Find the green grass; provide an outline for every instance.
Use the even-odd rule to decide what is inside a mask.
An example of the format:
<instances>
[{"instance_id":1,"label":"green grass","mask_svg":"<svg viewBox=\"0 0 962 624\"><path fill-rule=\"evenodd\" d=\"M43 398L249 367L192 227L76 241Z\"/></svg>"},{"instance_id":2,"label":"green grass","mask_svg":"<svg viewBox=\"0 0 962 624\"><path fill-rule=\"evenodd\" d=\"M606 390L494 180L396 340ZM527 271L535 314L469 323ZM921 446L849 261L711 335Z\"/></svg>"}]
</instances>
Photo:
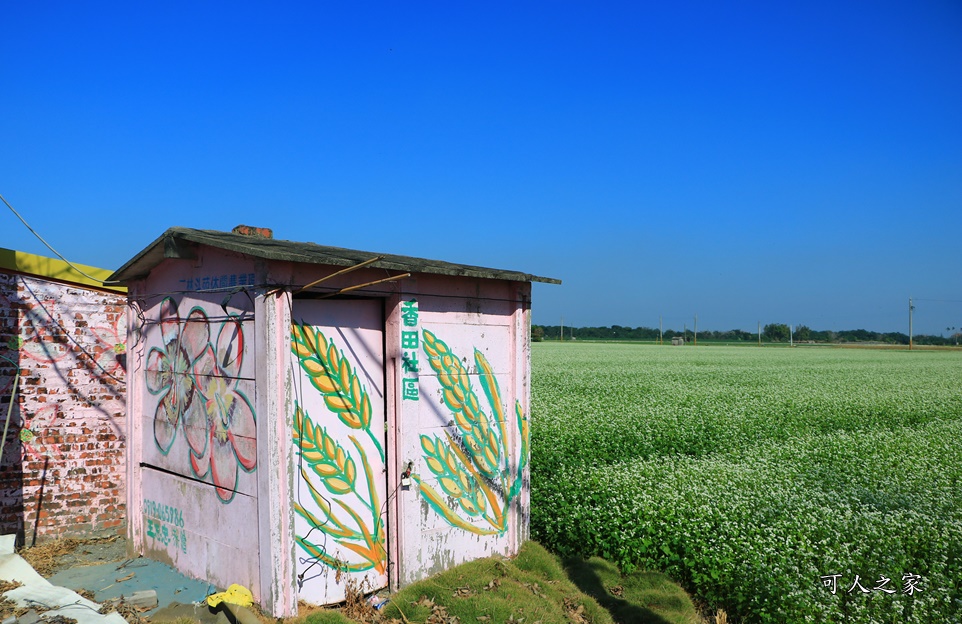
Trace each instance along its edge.
<instances>
[{"instance_id":1,"label":"green grass","mask_svg":"<svg viewBox=\"0 0 962 624\"><path fill-rule=\"evenodd\" d=\"M339 611L331 609L332 610L324 610L316 611L307 616L304 621L308 624L354 624L354 621L341 614Z\"/></svg>"},{"instance_id":2,"label":"green grass","mask_svg":"<svg viewBox=\"0 0 962 624\"><path fill-rule=\"evenodd\" d=\"M614 621L619 624L645 623L656 624L694 624L702 621L687 593L677 584L661 573L638 571L625 575L613 564L599 557L592 557L587 560L575 558L565 560L565 573L581 591L595 599L602 608L606 610Z\"/></svg>"},{"instance_id":3,"label":"green grass","mask_svg":"<svg viewBox=\"0 0 962 624\"><path fill-rule=\"evenodd\" d=\"M526 542L514 559L488 558L463 564L403 589L392 597L390 602L383 610L383 616L421 624L440 613L458 617L462 623L487 622L494 624L512 622L569 624L573 622L590 622L596 624L691 624L699 621L691 601L682 589L663 575L638 573L622 577L616 567L599 559L586 561L571 560L564 567L559 559L534 542ZM621 596L616 596L609 591L613 586Z\"/></svg>"},{"instance_id":4,"label":"green grass","mask_svg":"<svg viewBox=\"0 0 962 624\"><path fill-rule=\"evenodd\" d=\"M710 606L721 607L749 622L959 622L962 611L962 366L962 353L815 349L685 348L544 343L534 346L532 405L532 535L550 548L572 555L601 555L628 570L637 567L665 572ZM847 594L857 574L870 589L885 575L897 593ZM901 592L902 574L920 574L924 591L911 596ZM821 584L821 576L841 573L843 585L834 596Z\"/></svg>"}]
</instances>

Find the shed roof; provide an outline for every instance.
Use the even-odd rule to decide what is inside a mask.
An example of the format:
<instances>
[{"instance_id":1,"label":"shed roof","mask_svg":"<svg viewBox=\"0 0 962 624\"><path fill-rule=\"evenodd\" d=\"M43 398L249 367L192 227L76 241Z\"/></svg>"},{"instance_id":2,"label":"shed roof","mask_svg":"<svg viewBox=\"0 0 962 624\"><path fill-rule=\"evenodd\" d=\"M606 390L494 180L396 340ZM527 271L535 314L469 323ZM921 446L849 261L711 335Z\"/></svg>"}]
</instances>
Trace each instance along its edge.
<instances>
[{"instance_id":1,"label":"shed roof","mask_svg":"<svg viewBox=\"0 0 962 624\"><path fill-rule=\"evenodd\" d=\"M269 260L344 267L351 266L378 256L383 258L369 266L373 267L415 273L424 273L525 282L531 281L560 284L560 280L514 271L488 268L406 256L370 252L238 234L230 232L174 227L168 230L110 276L109 282L122 283L145 276L166 258L190 257L190 248L194 245L205 245Z\"/></svg>"}]
</instances>

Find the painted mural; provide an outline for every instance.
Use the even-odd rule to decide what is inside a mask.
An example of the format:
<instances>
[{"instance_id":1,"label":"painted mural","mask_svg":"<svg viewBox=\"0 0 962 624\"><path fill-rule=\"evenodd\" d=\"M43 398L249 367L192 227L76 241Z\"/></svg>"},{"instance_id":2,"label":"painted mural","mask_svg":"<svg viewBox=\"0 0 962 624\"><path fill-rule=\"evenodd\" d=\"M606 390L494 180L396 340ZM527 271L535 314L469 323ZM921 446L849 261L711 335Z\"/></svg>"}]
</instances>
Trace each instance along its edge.
<instances>
[{"instance_id":1,"label":"painted mural","mask_svg":"<svg viewBox=\"0 0 962 624\"><path fill-rule=\"evenodd\" d=\"M211 320L201 307L193 306L182 321L176 301L168 296L160 303L159 320L163 345L150 348L147 356L146 383L148 392L158 398L153 416L153 435L157 448L166 456L171 452L179 431L183 431L189 449L185 460L195 477L212 482L218 497L224 503L231 502L236 491L239 471L252 472L256 469L256 414L251 400L239 387L244 361L244 330L240 317L232 313L219 320Z\"/></svg>"},{"instance_id":2,"label":"painted mural","mask_svg":"<svg viewBox=\"0 0 962 624\"><path fill-rule=\"evenodd\" d=\"M18 275L0 271L0 413L7 431L0 460L0 532L21 534L28 540L115 530L125 521L124 479L126 423L124 419L126 307L123 295L50 281L40 276ZM76 504L82 492L83 505Z\"/></svg>"},{"instance_id":3,"label":"painted mural","mask_svg":"<svg viewBox=\"0 0 962 624\"><path fill-rule=\"evenodd\" d=\"M319 328L295 322L292 327L291 348L312 387L322 397L326 413L310 416L301 402L295 402L293 442L298 454L300 475L309 492L310 500L298 500L293 503L295 511L312 528L305 534L295 536L296 544L311 558L339 572L355 573L372 570L381 575L387 574L386 526L382 518L384 511L375 475L381 475L385 454L376 424L383 423L383 419L372 418L372 402L366 386L362 384L357 370L345 354ZM336 416L336 424L328 418Z\"/></svg>"},{"instance_id":4,"label":"painted mural","mask_svg":"<svg viewBox=\"0 0 962 624\"><path fill-rule=\"evenodd\" d=\"M421 435L420 441L425 462L445 497L441 494L420 475L412 475L428 505L451 525L478 535L504 535L508 528L507 512L510 502L521 493L524 472L529 456L529 425L520 403L515 401L515 414L520 440L517 458L512 458L506 419L499 387L488 361L477 348L474 352L474 360L478 370L480 383L491 411L491 418L484 411L461 359L440 338L424 328L422 346L432 370L437 373L445 406L452 412L454 431L445 431L444 437ZM470 519L481 519L485 524L476 524Z\"/></svg>"}]
</instances>

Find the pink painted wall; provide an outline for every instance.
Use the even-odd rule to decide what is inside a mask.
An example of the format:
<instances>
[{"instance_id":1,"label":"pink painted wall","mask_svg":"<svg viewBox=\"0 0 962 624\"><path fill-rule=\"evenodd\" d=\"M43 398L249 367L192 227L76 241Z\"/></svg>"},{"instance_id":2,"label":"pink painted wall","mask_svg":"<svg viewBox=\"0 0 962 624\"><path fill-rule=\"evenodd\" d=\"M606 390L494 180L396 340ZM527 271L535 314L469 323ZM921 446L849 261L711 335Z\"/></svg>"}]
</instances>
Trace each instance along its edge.
<instances>
[{"instance_id":1,"label":"pink painted wall","mask_svg":"<svg viewBox=\"0 0 962 624\"><path fill-rule=\"evenodd\" d=\"M131 436L129 509L130 547L135 553L165 561L184 573L222 587L235 583L249 587L259 597L258 471L257 416L255 380L257 364L254 302L241 292L229 297L230 289L251 286L257 279L253 262L213 252L190 262L166 262L152 272L148 281L131 284L130 391L127 398Z\"/></svg>"},{"instance_id":2,"label":"pink painted wall","mask_svg":"<svg viewBox=\"0 0 962 624\"><path fill-rule=\"evenodd\" d=\"M463 562L495 554L514 555L528 534L528 490L527 447L521 448L521 429L529 414L529 386L530 348L528 340L530 284L420 275L416 281L402 283L401 301L417 299L421 334L419 394L417 403L400 396L396 454L402 465L414 461L415 485L400 490L396 511L399 541L398 583L404 585ZM403 357L403 340L388 340ZM403 318L397 328L404 332Z\"/></svg>"},{"instance_id":3,"label":"pink painted wall","mask_svg":"<svg viewBox=\"0 0 962 624\"><path fill-rule=\"evenodd\" d=\"M241 255L201 248L194 260L166 260L144 280L131 284L129 417L131 445L129 475L130 537L134 551L171 562L178 569L222 587L234 582L246 585L273 615L295 615L299 596L320 603L341 599L344 579L385 573L393 588L478 556L515 553L528 532L527 448L523 442L529 407L529 318L530 284L418 274L403 281L354 290L352 299L310 301L273 286L309 283L339 268L250 261ZM364 269L324 282L324 291L384 278L385 270ZM351 307L384 325L359 332L323 320L352 316ZM310 408L310 436L304 420L296 420L297 407ZM309 318L315 331L309 335L291 325ZM384 420L362 417L368 403ZM410 461L411 483L402 487L401 476ZM228 296L223 285L227 286L247 289ZM320 349L318 330L330 343ZM373 370L371 362L383 362L383 370ZM369 338L381 332L384 345Z\"/></svg>"},{"instance_id":4,"label":"pink painted wall","mask_svg":"<svg viewBox=\"0 0 962 624\"><path fill-rule=\"evenodd\" d=\"M528 534L528 491L527 447L521 448L522 427L529 410L530 346L528 342L530 284L421 274L394 284L373 286L353 294L376 297L383 301L385 324L386 477L389 503L385 505L388 529L384 545L393 587L404 585L462 562L494 554L513 555ZM352 523L351 518L364 512L363 506L352 506L353 493L339 496L336 489L317 487L324 499L319 508L330 505L334 512L317 520L312 533L325 536L326 549L313 558L318 567L329 569L328 584L339 569L363 569L364 558L349 554L351 549L376 552L363 529L369 521ZM331 269L277 265L272 279L296 284L311 282ZM324 284L333 289L384 277L384 271L359 271ZM465 411L456 399L446 401L445 392L473 396L474 406ZM359 367L364 356L353 356L350 341L337 344L351 365ZM401 476L410 463L412 470L411 485L401 486ZM333 436L335 444L342 444L351 460L349 438ZM373 574L380 562L366 554ZM342 593L331 588L329 601L337 600ZM298 558L312 560L309 552L297 550ZM487 462L480 455L486 453L496 455ZM304 517L298 519L298 530L303 531ZM484 435L472 433L479 428L487 428ZM295 433L295 446L303 446ZM339 418L333 410L328 418Z\"/></svg>"},{"instance_id":5,"label":"pink painted wall","mask_svg":"<svg viewBox=\"0 0 962 624\"><path fill-rule=\"evenodd\" d=\"M0 533L20 533L28 544L50 538L117 533L124 524L126 513L125 490L125 361L126 305L125 295L55 282L38 277L0 272L0 356L0 419L0 433L6 418L18 366L21 374L0 464Z\"/></svg>"}]
</instances>

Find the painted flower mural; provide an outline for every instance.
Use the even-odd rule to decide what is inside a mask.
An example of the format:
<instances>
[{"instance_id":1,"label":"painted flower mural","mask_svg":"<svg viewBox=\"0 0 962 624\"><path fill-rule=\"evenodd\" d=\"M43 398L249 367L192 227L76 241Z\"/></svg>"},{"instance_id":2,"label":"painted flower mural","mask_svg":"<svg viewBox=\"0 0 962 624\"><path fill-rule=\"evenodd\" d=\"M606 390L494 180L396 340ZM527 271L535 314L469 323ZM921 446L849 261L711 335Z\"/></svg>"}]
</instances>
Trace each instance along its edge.
<instances>
[{"instance_id":1,"label":"painted flower mural","mask_svg":"<svg viewBox=\"0 0 962 624\"><path fill-rule=\"evenodd\" d=\"M91 327L91 331L97 343L92 356L97 367L106 374L112 376L116 374L122 375L125 371L124 367L126 350L126 323L124 315L118 314L111 324L105 326Z\"/></svg>"},{"instance_id":2,"label":"painted flower mural","mask_svg":"<svg viewBox=\"0 0 962 624\"><path fill-rule=\"evenodd\" d=\"M206 313L198 307L191 308L185 323L181 324L177 306L173 299L169 297L163 300L160 307L160 323L163 347L151 347L147 357L146 384L149 392L160 397L154 416L154 437L158 447L165 455L169 452L175 439L178 425L187 410L193 409L194 382L190 375L192 365L209 343L209 327Z\"/></svg>"},{"instance_id":3,"label":"painted flower mural","mask_svg":"<svg viewBox=\"0 0 962 624\"><path fill-rule=\"evenodd\" d=\"M153 418L155 443L165 456L171 451L179 429L183 429L189 452L188 456L191 472L200 479L210 478L220 499L225 503L232 501L237 485L239 469L250 472L256 468L256 416L250 399L239 389L244 350L243 325L237 316L228 316L226 320L212 323L203 308L194 305L182 323L175 301L168 296L160 305L160 323L163 346L150 348L147 358L146 385L151 394L159 397ZM216 340L211 343L212 326L216 326Z\"/></svg>"},{"instance_id":4,"label":"painted flower mural","mask_svg":"<svg viewBox=\"0 0 962 624\"><path fill-rule=\"evenodd\" d=\"M209 471L221 500L229 501L233 496L238 476L238 467L249 472L256 468L256 421L253 407L247 395L238 389L240 372L243 359L243 330L241 322L234 316L220 325L215 345L210 343L194 364L192 377L196 391L195 405L185 416L184 427L190 450L191 466L197 476L204 478Z\"/></svg>"},{"instance_id":5,"label":"painted flower mural","mask_svg":"<svg viewBox=\"0 0 962 624\"><path fill-rule=\"evenodd\" d=\"M64 320L55 316L54 312L57 308L57 302L50 298L40 298L27 288L31 297L25 298L20 323L20 336L11 339L10 348L18 350L21 355L39 362L52 363L61 361L72 353L70 337L64 329Z\"/></svg>"},{"instance_id":6,"label":"painted flower mural","mask_svg":"<svg viewBox=\"0 0 962 624\"><path fill-rule=\"evenodd\" d=\"M21 443L21 461L27 461L29 457L39 460L49 459L62 460L64 455L59 442L58 427L56 422L59 417L59 407L55 404L51 404L31 414L25 414L19 434L19 439Z\"/></svg>"}]
</instances>

